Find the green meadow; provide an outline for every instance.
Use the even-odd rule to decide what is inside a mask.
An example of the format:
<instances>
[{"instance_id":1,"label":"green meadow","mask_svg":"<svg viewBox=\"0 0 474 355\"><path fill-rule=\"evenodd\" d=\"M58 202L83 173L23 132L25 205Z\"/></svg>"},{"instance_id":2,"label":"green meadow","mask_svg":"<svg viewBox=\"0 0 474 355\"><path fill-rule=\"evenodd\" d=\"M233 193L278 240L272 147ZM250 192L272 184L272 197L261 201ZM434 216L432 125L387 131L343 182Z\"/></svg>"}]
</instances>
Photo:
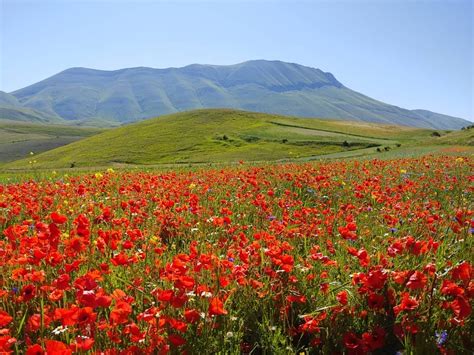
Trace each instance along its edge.
<instances>
[{"instance_id":1,"label":"green meadow","mask_svg":"<svg viewBox=\"0 0 474 355\"><path fill-rule=\"evenodd\" d=\"M226 109L206 109L166 115L108 130L80 127L22 124L1 124L0 131L2 142L2 154L10 157L13 150L18 160L4 163L1 170L49 169L99 167L107 166L120 167L147 165L229 163L242 160L250 162L304 160L327 158L343 158L369 156L376 154L389 156L421 150L426 151L423 147L469 146L473 143L472 130L450 132L370 123L300 118ZM34 157L27 155L31 151L35 152Z\"/></svg>"}]
</instances>

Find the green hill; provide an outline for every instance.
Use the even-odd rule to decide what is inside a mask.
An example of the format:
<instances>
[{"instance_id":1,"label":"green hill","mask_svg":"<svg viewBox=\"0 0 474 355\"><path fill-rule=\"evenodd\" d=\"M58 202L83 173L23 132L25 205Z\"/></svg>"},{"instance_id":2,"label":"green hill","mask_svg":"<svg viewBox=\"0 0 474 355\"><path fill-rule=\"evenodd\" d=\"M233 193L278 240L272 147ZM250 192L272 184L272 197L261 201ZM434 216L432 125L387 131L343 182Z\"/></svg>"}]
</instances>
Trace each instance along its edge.
<instances>
[{"instance_id":1,"label":"green hill","mask_svg":"<svg viewBox=\"0 0 474 355\"><path fill-rule=\"evenodd\" d=\"M470 128L465 129L457 131L453 131L443 135L442 133L440 137L432 137L431 141L439 145L457 145L474 146L474 126L470 126Z\"/></svg>"},{"instance_id":2,"label":"green hill","mask_svg":"<svg viewBox=\"0 0 474 355\"><path fill-rule=\"evenodd\" d=\"M205 108L227 108L304 117L320 117L401 125L439 129L458 129L471 123L465 120L422 110L409 110L378 101L346 87L330 73L306 66L278 61L255 60L233 65L191 65L180 68L157 69L142 67L109 71L84 68L71 68L39 82L11 93L5 100L11 104L15 101L24 108L34 109L50 117L58 117L75 124L82 121L101 124L132 122L160 115Z\"/></svg>"},{"instance_id":3,"label":"green hill","mask_svg":"<svg viewBox=\"0 0 474 355\"><path fill-rule=\"evenodd\" d=\"M36 154L59 147L104 131L104 129L81 127L75 127L49 124L49 125L0 120L0 163L21 159L33 152Z\"/></svg>"},{"instance_id":4,"label":"green hill","mask_svg":"<svg viewBox=\"0 0 474 355\"><path fill-rule=\"evenodd\" d=\"M58 116L54 113L52 114L48 114L42 111L29 107L23 107L16 97L10 94L0 91L0 122L6 120L21 122L51 123L61 123L63 120Z\"/></svg>"},{"instance_id":5,"label":"green hill","mask_svg":"<svg viewBox=\"0 0 474 355\"><path fill-rule=\"evenodd\" d=\"M59 148L37 155L35 167L42 168L50 168L136 164L188 163L247 161L264 161L286 159L295 159L336 153L357 152L368 148L373 153L377 147L390 147L395 148L397 144L403 144L429 138L433 131L422 129L355 122L298 118L225 109L209 109L192 111L163 116L116 128ZM27 168L29 159L8 163L4 168Z\"/></svg>"}]
</instances>

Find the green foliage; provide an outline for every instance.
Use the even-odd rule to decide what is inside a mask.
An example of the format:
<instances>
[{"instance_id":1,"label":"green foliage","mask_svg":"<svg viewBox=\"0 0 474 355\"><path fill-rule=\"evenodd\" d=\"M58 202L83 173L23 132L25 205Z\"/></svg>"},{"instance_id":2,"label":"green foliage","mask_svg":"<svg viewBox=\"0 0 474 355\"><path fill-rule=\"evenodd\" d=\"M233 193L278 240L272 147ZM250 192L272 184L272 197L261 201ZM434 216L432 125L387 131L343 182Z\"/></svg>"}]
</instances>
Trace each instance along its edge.
<instances>
[{"instance_id":1,"label":"green foliage","mask_svg":"<svg viewBox=\"0 0 474 355\"><path fill-rule=\"evenodd\" d=\"M371 147L386 146L394 146L403 142L412 142L429 137L432 131L403 127L341 121L297 118L225 109L214 109L210 110L199 110L164 116L113 129L86 139L40 154L36 158L38 168L69 168L73 162L75 167L118 165L165 164L236 162L240 160L251 161L261 161L307 159L339 153L353 155L366 154ZM29 159L6 164L4 168L28 168ZM79 128L73 134L84 133ZM349 147L343 142L350 142Z\"/></svg>"}]
</instances>

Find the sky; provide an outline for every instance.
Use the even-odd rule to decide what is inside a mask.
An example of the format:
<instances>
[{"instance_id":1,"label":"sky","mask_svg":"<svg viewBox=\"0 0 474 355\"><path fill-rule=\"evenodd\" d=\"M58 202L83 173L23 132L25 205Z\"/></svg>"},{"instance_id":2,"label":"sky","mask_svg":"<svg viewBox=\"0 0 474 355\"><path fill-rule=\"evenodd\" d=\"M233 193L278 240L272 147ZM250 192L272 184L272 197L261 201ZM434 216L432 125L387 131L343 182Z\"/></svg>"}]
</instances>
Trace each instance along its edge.
<instances>
[{"instance_id":1,"label":"sky","mask_svg":"<svg viewBox=\"0 0 474 355\"><path fill-rule=\"evenodd\" d=\"M347 87L379 100L409 109L423 108L437 112L474 120L473 63L473 0L347 0L343 1L225 0L215 1L105 0L0 0L0 90L10 92L37 82L70 67L85 67L108 70L142 66L157 68L178 67L194 63L209 64L233 64L253 59L279 60L302 64L330 72Z\"/></svg>"}]
</instances>

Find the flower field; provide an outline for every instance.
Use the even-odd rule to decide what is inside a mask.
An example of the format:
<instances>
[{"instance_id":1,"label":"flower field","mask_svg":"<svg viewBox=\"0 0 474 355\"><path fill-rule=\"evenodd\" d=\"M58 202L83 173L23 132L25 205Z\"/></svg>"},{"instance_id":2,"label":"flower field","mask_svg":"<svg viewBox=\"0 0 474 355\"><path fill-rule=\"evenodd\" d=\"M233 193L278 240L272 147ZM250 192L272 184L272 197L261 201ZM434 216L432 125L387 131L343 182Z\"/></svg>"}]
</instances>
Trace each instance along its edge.
<instances>
[{"instance_id":1,"label":"flower field","mask_svg":"<svg viewBox=\"0 0 474 355\"><path fill-rule=\"evenodd\" d=\"M0 353L53 354L88 353L113 354L181 353L196 354L311 354L422 354L431 353L470 354L473 349L471 309L474 292L472 255L474 226L474 159L466 157L429 156L409 159L326 162L322 163L246 166L176 172L104 172L79 176L47 178L0 185Z\"/></svg>"}]
</instances>

